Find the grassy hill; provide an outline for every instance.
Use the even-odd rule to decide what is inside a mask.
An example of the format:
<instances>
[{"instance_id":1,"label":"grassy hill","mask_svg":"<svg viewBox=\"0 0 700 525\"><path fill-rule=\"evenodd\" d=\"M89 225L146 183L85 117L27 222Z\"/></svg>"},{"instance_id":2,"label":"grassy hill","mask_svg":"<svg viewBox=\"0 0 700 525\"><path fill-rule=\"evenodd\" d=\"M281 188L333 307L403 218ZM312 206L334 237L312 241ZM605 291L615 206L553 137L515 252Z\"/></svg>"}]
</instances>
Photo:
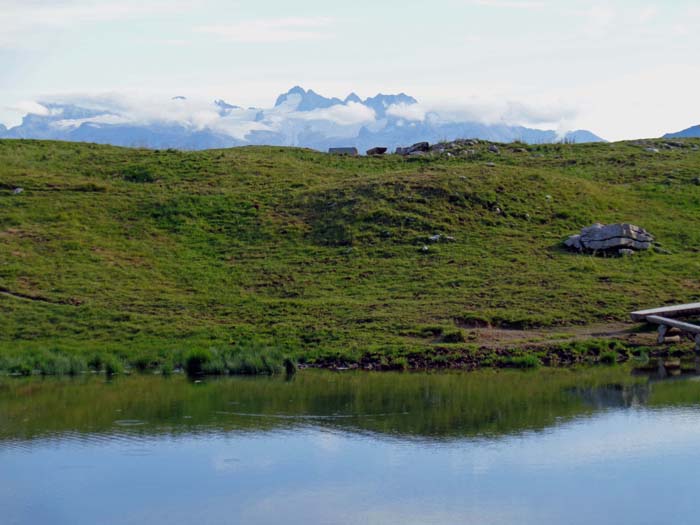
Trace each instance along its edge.
<instances>
[{"instance_id":1,"label":"grassy hill","mask_svg":"<svg viewBox=\"0 0 700 525\"><path fill-rule=\"evenodd\" d=\"M199 360L212 370L231 368L232 359L245 369L276 368L284 355L305 362L359 363L398 368L421 363L465 359L484 346L474 326L486 325L514 329L543 327L564 335L570 326L624 320L633 308L700 299L700 139L666 145L666 141L579 145L502 145L500 155L489 151L486 143L468 147L474 151L416 158L342 158L300 149L259 147L198 152L132 150L98 145L35 141L0 141L0 370L25 371L40 365L46 368L114 367L167 368ZM646 253L627 258L601 258L568 253L560 241L594 222L633 222L652 232L669 253ZM442 242L429 242L434 234L443 234Z\"/></svg>"}]
</instances>

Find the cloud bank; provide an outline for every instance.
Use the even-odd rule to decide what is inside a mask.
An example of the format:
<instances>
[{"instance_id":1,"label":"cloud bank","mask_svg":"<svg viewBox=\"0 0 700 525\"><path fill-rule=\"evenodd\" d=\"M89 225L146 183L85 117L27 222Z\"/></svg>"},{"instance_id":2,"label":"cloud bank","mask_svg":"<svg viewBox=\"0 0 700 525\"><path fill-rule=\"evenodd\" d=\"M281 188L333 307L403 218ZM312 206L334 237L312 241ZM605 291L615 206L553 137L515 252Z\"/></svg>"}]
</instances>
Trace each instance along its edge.
<instances>
[{"instance_id":1,"label":"cloud bank","mask_svg":"<svg viewBox=\"0 0 700 525\"><path fill-rule=\"evenodd\" d=\"M109 141L118 145L129 145L129 134L140 136L147 134L143 141L156 140L157 144L165 143L159 137L207 135L207 140L201 147L253 144L264 144L313 147L319 149L341 144L360 145L379 143L393 147L413 141L461 138L484 138L497 141L507 141L520 138L534 142L552 141L566 133L566 126L576 115L573 109L562 104L558 105L479 99L460 104L439 104L421 103L406 95L381 95L363 100L353 94L344 99L330 98L297 87L280 96L275 106L266 108L242 107L219 100L214 101L202 98L168 97L116 94L43 97L40 101L25 101L13 109L26 115L23 124L9 130L8 137L49 138L72 140ZM198 149L198 143L187 142L187 147ZM554 131L538 131L546 128Z\"/></svg>"}]
</instances>

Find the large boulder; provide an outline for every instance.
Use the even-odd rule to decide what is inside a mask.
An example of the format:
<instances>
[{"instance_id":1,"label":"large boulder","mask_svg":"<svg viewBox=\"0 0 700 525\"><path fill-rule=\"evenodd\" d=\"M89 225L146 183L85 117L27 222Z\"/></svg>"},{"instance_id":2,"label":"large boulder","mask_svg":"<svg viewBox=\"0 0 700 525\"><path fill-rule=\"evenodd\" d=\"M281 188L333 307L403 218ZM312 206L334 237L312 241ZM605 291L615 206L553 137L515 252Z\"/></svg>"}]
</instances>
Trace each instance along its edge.
<instances>
[{"instance_id":1,"label":"large boulder","mask_svg":"<svg viewBox=\"0 0 700 525\"><path fill-rule=\"evenodd\" d=\"M400 147L396 149L396 154L401 155L408 155L421 153L425 153L430 151L430 144L427 142L420 142L408 147Z\"/></svg>"},{"instance_id":2,"label":"large boulder","mask_svg":"<svg viewBox=\"0 0 700 525\"><path fill-rule=\"evenodd\" d=\"M580 234L571 236L565 241L565 245L572 250L589 253L599 252L604 253L629 254L628 250L640 251L652 248L654 241L654 237L642 228L631 224L620 224L604 225L599 223L583 229Z\"/></svg>"},{"instance_id":3,"label":"large boulder","mask_svg":"<svg viewBox=\"0 0 700 525\"><path fill-rule=\"evenodd\" d=\"M366 154L369 156L379 156L384 155L387 151L388 148L384 147L375 147L368 150L367 150Z\"/></svg>"}]
</instances>

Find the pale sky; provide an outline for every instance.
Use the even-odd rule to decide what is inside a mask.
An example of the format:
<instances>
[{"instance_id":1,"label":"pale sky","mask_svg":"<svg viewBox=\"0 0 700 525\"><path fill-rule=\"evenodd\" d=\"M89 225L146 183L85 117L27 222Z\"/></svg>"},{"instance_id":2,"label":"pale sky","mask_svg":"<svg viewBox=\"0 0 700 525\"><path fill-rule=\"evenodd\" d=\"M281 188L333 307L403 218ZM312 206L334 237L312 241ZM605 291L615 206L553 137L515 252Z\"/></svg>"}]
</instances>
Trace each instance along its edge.
<instances>
[{"instance_id":1,"label":"pale sky","mask_svg":"<svg viewBox=\"0 0 700 525\"><path fill-rule=\"evenodd\" d=\"M428 104L443 107L483 107L487 112L508 102L510 108L523 106L519 123L559 122L561 127L588 129L610 140L656 136L700 123L700 2L696 0L587 0L465 0L399 1L243 0L0 0L0 122L14 125L34 101L75 95L222 98L237 105L271 107L277 95L297 84L328 96L344 97L353 90L363 97L383 93L405 92Z\"/></svg>"}]
</instances>

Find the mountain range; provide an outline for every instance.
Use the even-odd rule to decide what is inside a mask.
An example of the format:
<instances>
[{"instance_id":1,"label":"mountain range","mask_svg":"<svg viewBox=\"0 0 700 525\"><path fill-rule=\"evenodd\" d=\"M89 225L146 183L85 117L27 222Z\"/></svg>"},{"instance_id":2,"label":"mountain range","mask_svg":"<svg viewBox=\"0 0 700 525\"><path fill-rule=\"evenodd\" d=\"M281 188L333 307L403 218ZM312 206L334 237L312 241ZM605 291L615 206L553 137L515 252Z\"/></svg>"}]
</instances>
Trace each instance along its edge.
<instances>
[{"instance_id":1,"label":"mountain range","mask_svg":"<svg viewBox=\"0 0 700 525\"><path fill-rule=\"evenodd\" d=\"M331 147L354 146L362 151L378 145L392 149L421 141L435 142L463 138L476 138L499 142L523 141L528 143L575 142L598 142L604 140L589 131L581 130L560 134L552 130L541 130L502 122L488 123L474 117L427 109L414 98L403 93L391 95L380 94L364 99L353 93L344 98L328 98L297 86L277 98L274 107L265 109L234 105L223 100L201 103L179 96L163 101L135 102L123 99L85 99L66 101L38 102L36 111L25 116L20 125L10 128L0 125L0 138L49 139L162 149L167 148L194 150L250 145L296 146L324 150Z\"/></svg>"}]
</instances>

